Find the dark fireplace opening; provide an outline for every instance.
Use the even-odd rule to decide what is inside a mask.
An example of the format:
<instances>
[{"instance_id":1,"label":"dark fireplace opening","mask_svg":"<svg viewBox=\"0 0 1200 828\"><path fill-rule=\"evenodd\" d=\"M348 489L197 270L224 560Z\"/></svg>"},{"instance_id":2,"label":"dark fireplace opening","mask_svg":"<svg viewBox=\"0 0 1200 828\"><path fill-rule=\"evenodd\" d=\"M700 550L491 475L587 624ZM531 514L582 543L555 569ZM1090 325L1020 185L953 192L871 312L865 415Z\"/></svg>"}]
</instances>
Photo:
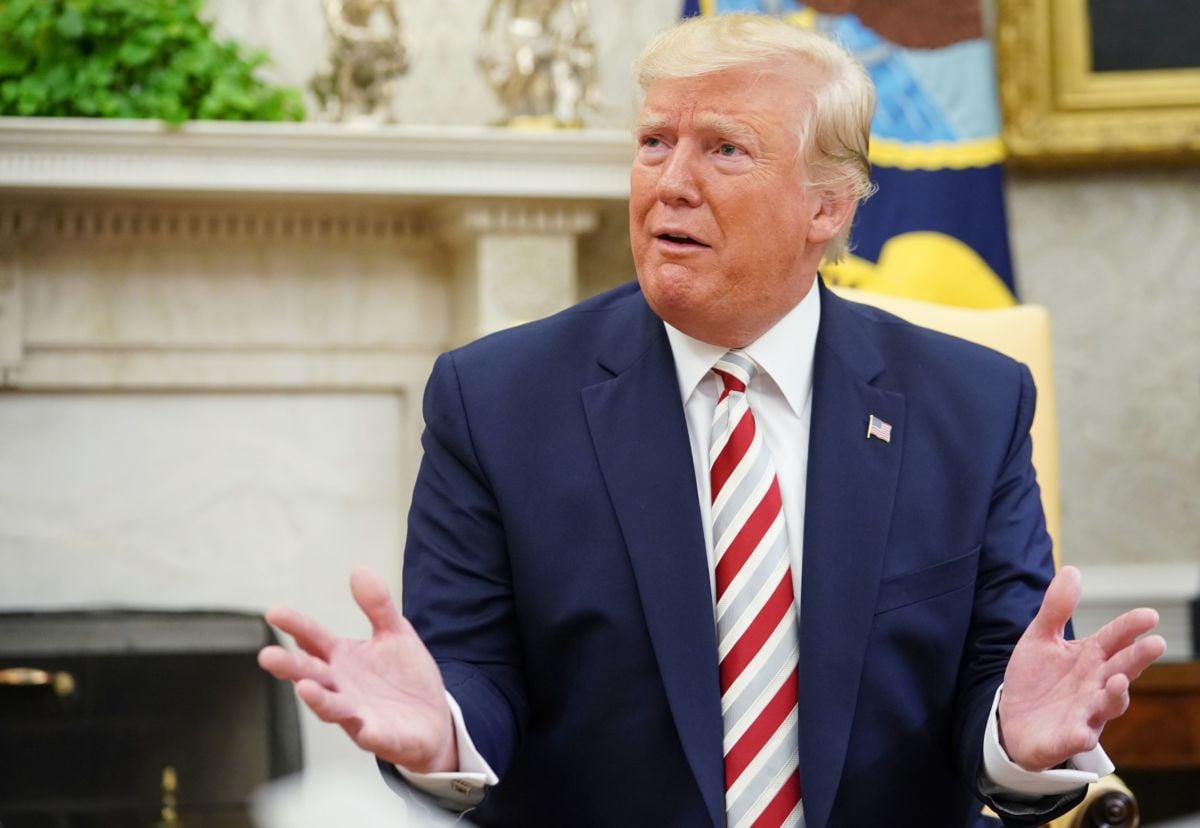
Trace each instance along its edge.
<instances>
[{"instance_id":1,"label":"dark fireplace opening","mask_svg":"<svg viewBox=\"0 0 1200 828\"><path fill-rule=\"evenodd\" d=\"M298 713L290 686L273 680L258 668L254 655L275 638L259 616L225 612L105 611L0 613L0 828L143 828L157 825L251 827L247 801L254 788L271 779L301 770L302 765Z\"/></svg>"}]
</instances>

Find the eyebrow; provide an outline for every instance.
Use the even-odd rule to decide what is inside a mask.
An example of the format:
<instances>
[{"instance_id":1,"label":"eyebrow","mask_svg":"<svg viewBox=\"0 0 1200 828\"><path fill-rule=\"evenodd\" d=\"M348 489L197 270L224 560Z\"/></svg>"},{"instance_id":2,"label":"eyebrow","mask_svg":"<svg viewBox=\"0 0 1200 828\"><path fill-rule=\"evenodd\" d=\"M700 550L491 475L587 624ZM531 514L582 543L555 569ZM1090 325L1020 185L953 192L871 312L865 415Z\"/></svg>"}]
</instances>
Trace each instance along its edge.
<instances>
[{"instance_id":1,"label":"eyebrow","mask_svg":"<svg viewBox=\"0 0 1200 828\"><path fill-rule=\"evenodd\" d=\"M756 137L757 133L744 123L728 116L715 113L699 113L695 120L700 127L726 137L744 141Z\"/></svg>"},{"instance_id":2,"label":"eyebrow","mask_svg":"<svg viewBox=\"0 0 1200 828\"><path fill-rule=\"evenodd\" d=\"M699 113L695 119L699 127L714 133L734 139L744 141L752 139L758 135L755 131L742 122L734 118L716 113ZM671 122L667 117L653 113L647 113L640 116L633 126L634 134L660 130L669 126Z\"/></svg>"},{"instance_id":3,"label":"eyebrow","mask_svg":"<svg viewBox=\"0 0 1200 828\"><path fill-rule=\"evenodd\" d=\"M649 131L660 130L667 126L669 122L667 118L661 115L649 114L639 116L632 129L635 133Z\"/></svg>"}]
</instances>

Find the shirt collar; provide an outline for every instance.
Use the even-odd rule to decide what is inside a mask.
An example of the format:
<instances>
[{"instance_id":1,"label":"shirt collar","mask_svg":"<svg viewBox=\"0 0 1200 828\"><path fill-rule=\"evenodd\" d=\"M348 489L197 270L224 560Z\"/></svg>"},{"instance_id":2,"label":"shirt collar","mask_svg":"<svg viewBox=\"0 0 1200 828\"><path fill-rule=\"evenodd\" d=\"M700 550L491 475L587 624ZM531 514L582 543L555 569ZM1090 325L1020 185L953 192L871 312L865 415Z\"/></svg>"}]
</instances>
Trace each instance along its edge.
<instances>
[{"instance_id":1,"label":"shirt collar","mask_svg":"<svg viewBox=\"0 0 1200 828\"><path fill-rule=\"evenodd\" d=\"M820 317L820 297L815 281L806 296L774 325L755 341L742 349L757 363L776 385L795 414L802 415L812 387L813 358ZM716 363L729 350L693 338L664 322L674 358L681 397L685 404Z\"/></svg>"}]
</instances>

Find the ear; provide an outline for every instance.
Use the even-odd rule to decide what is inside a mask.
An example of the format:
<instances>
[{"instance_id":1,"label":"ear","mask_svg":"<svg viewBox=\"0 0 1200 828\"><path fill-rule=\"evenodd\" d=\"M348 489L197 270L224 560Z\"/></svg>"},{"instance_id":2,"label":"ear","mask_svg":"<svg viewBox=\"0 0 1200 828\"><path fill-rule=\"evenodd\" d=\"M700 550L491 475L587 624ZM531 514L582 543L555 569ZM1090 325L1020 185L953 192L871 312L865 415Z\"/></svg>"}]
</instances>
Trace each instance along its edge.
<instances>
[{"instance_id":1,"label":"ear","mask_svg":"<svg viewBox=\"0 0 1200 828\"><path fill-rule=\"evenodd\" d=\"M806 240L811 245L824 244L835 238L852 219L857 206L857 201L849 188L835 189L824 189L817 192L816 208L812 216Z\"/></svg>"}]
</instances>

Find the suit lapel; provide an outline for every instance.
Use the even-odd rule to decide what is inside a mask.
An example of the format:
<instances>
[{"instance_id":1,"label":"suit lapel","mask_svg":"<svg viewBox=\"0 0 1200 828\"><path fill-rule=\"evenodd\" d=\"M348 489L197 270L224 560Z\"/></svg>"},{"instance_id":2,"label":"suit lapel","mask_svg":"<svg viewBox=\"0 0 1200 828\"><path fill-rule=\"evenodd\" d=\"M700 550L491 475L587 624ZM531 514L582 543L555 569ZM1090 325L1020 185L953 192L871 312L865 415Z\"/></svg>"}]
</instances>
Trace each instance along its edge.
<instances>
[{"instance_id":1,"label":"suit lapel","mask_svg":"<svg viewBox=\"0 0 1200 828\"><path fill-rule=\"evenodd\" d=\"M626 327L604 348L599 361L614 377L583 389L582 397L597 457L630 555L649 632L670 708L688 761L715 825L724 826L722 736L715 633L708 568L687 431L669 342L661 324L639 298L636 323Z\"/></svg>"},{"instance_id":2,"label":"suit lapel","mask_svg":"<svg viewBox=\"0 0 1200 828\"><path fill-rule=\"evenodd\" d=\"M814 387L807 481L801 604L800 711L800 754L807 825L820 827L827 823L842 772L853 722L862 667L872 623L904 443L904 396L870 385L885 365L866 324L849 305L822 288L822 314L814 362ZM873 414L893 426L890 443L866 438L868 417Z\"/></svg>"}]
</instances>

